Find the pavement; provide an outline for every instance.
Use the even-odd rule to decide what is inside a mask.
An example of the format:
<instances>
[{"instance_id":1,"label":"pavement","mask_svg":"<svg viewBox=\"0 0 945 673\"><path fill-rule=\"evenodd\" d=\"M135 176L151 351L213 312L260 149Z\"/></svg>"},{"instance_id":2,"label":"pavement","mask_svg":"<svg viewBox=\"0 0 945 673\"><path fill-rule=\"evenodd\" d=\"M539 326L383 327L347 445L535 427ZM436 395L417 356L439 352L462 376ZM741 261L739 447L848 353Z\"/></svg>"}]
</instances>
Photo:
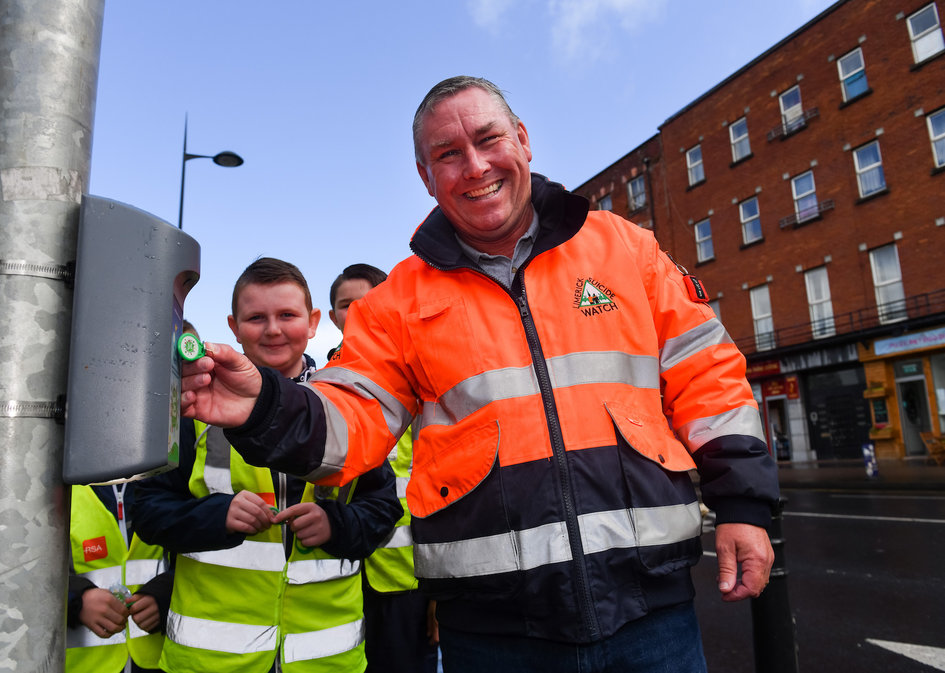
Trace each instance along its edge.
<instances>
[{"instance_id":1,"label":"pavement","mask_svg":"<svg viewBox=\"0 0 945 673\"><path fill-rule=\"evenodd\" d=\"M829 489L874 491L879 490L945 491L945 464L938 464L928 457L878 461L876 476L868 476L864 460L842 460L807 462L778 462L781 489Z\"/></svg>"}]
</instances>

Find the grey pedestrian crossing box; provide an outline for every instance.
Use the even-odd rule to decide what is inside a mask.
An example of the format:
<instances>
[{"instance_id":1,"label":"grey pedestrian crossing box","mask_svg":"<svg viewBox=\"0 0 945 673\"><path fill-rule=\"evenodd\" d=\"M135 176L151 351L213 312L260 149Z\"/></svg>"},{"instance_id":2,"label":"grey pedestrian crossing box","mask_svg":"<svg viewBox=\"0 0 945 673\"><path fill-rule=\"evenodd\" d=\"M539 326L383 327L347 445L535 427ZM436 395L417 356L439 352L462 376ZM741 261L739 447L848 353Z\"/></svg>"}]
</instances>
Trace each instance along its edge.
<instances>
[{"instance_id":1,"label":"grey pedestrian crossing box","mask_svg":"<svg viewBox=\"0 0 945 673\"><path fill-rule=\"evenodd\" d=\"M182 329L184 299L199 278L200 244L179 229L140 209L101 197L85 196L81 205L66 405L63 481L72 485L132 480L177 467L180 425L180 361L176 345Z\"/></svg>"}]
</instances>

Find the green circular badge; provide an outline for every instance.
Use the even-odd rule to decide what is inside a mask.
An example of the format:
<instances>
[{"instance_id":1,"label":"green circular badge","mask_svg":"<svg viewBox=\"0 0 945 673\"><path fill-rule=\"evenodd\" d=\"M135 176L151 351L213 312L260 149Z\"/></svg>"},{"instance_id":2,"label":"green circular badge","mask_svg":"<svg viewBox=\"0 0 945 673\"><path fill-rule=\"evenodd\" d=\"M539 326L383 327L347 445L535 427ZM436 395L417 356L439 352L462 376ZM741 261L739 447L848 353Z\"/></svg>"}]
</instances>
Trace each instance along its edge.
<instances>
[{"instance_id":1,"label":"green circular badge","mask_svg":"<svg viewBox=\"0 0 945 673\"><path fill-rule=\"evenodd\" d=\"M194 335L190 333L182 333L178 340L178 351L182 359L189 361L194 361L202 357L206 354L202 342Z\"/></svg>"}]
</instances>

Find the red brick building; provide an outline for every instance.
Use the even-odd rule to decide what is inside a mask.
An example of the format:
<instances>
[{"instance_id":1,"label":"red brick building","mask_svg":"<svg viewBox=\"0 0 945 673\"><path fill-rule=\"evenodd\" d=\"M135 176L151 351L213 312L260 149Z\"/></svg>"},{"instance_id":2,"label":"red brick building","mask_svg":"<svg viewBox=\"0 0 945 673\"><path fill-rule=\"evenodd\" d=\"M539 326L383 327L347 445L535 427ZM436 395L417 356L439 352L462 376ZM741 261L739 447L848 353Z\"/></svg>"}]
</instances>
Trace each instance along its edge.
<instances>
[{"instance_id":1,"label":"red brick building","mask_svg":"<svg viewBox=\"0 0 945 673\"><path fill-rule=\"evenodd\" d=\"M945 0L841 0L665 121L658 134L574 191L654 231L664 248L706 284L716 312L749 361L749 377L763 413L771 445L784 460L859 458L862 443L873 441L880 457L923 456L945 430L945 44L942 27ZM642 182L646 199L634 199Z\"/></svg>"}]
</instances>

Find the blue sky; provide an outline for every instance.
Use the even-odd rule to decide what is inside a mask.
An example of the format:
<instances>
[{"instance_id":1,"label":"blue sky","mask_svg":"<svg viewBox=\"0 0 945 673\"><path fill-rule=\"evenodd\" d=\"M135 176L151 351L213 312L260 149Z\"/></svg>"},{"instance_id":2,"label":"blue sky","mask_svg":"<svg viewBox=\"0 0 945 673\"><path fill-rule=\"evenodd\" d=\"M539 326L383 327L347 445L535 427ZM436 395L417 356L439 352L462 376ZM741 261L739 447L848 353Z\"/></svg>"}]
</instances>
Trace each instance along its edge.
<instances>
[{"instance_id":1,"label":"blue sky","mask_svg":"<svg viewBox=\"0 0 945 673\"><path fill-rule=\"evenodd\" d=\"M184 118L188 117L188 152L211 155L226 149L239 153L247 162L239 168L220 168L204 158L188 161L183 229L201 243L201 279L185 302L185 313L206 340L236 344L226 324L233 282L257 256L276 256L299 265L324 316L309 350L320 365L341 336L328 319L328 286L345 265L368 262L387 270L409 254L409 236L434 205L415 170L410 129L415 106L434 83L457 74L484 76L501 87L528 130L534 156L532 169L574 188L656 133L665 119L832 4L826 0L409 0L400 3L351 1L341 3L310 0L106 0L96 108L90 193L133 205L177 225Z\"/></svg>"}]
</instances>

